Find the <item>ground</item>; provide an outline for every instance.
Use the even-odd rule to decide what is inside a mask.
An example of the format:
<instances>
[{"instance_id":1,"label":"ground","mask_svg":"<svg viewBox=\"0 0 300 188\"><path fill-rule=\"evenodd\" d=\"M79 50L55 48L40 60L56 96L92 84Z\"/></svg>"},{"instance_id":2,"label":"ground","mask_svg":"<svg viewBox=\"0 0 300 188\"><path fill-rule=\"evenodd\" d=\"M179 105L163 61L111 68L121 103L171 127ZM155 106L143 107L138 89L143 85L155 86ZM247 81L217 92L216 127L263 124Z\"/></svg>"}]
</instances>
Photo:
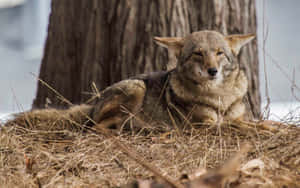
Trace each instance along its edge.
<instances>
[{"instance_id":1,"label":"ground","mask_svg":"<svg viewBox=\"0 0 300 188\"><path fill-rule=\"evenodd\" d=\"M49 122L40 122L38 118L30 124L20 119L13 120L0 130L0 184L6 187L113 187L125 185L135 180L156 179L158 174L153 175L153 167L161 176L167 176L176 181L184 174L192 175L201 170L219 169L228 163L227 161L240 151L243 144L247 143L252 147L235 163L239 164L231 171L229 168L225 183L231 187L236 187L244 185L255 185L259 187L300 187L300 136L300 128L292 125L273 125L279 129L269 130L257 124L250 125L242 124L229 124L210 126L203 126L174 131L143 130L139 132L123 131L118 134L84 129L71 125L67 121L60 119Z\"/></svg>"}]
</instances>

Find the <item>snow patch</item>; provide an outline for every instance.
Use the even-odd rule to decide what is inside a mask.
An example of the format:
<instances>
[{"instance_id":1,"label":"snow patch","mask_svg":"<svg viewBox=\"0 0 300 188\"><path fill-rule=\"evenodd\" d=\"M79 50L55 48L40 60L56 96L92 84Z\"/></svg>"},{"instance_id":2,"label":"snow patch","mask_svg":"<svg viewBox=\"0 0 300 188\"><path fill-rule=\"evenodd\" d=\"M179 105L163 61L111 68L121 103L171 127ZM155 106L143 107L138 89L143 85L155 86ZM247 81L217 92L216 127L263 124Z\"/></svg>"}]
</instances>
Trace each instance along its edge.
<instances>
[{"instance_id":1,"label":"snow patch","mask_svg":"<svg viewBox=\"0 0 300 188\"><path fill-rule=\"evenodd\" d=\"M271 102L269 106L269 116L265 118L276 121L291 122L300 122L300 102ZM263 102L262 107L262 111L263 113L267 104ZM266 112L265 115L267 114Z\"/></svg>"},{"instance_id":2,"label":"snow patch","mask_svg":"<svg viewBox=\"0 0 300 188\"><path fill-rule=\"evenodd\" d=\"M0 126L9 120L13 119L13 113L0 113Z\"/></svg>"}]
</instances>

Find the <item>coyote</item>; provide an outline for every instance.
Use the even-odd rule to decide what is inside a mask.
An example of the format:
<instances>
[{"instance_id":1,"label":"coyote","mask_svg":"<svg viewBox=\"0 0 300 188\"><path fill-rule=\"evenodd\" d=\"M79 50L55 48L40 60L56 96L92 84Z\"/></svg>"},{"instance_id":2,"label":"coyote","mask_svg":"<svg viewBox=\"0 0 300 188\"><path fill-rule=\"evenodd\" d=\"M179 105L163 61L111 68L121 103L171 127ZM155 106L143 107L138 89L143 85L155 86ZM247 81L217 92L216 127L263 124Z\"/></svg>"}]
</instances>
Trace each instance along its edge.
<instances>
[{"instance_id":1,"label":"coyote","mask_svg":"<svg viewBox=\"0 0 300 188\"><path fill-rule=\"evenodd\" d=\"M154 41L163 47L167 48L170 52L174 53L177 59L177 66L172 70L139 75L119 82L105 89L93 104L77 106L65 111L69 118L73 118L77 121L87 120L85 116L79 114L80 110L89 117L89 123L92 123L97 128L119 128L127 123L130 118L134 121L134 126L142 126L142 122L153 127L173 125L180 126L196 123L214 123L224 120L230 120L243 119L245 112L245 107L243 99L247 91L248 82L244 72L239 67L237 56L241 48L255 37L253 34L243 35L233 35L225 36L218 32L205 30L191 33L185 37L155 37ZM41 110L35 113L43 113ZM65 114L63 112L55 114Z\"/></svg>"},{"instance_id":2,"label":"coyote","mask_svg":"<svg viewBox=\"0 0 300 188\"><path fill-rule=\"evenodd\" d=\"M130 114L152 126L167 125L173 125L174 123L179 126L185 123L216 123L217 121L243 119L245 112L245 107L243 99L247 91L248 82L244 72L240 70L237 58L241 47L248 43L255 37L253 34L243 35L233 35L225 36L218 32L206 30L192 33L185 37L154 37L156 43L166 48L175 54L178 62L175 69L165 72L158 72L147 74L143 74L115 84L105 89L92 109L90 115L97 124L97 126L112 128L120 126L128 118ZM136 120L134 124L139 124Z\"/></svg>"}]
</instances>

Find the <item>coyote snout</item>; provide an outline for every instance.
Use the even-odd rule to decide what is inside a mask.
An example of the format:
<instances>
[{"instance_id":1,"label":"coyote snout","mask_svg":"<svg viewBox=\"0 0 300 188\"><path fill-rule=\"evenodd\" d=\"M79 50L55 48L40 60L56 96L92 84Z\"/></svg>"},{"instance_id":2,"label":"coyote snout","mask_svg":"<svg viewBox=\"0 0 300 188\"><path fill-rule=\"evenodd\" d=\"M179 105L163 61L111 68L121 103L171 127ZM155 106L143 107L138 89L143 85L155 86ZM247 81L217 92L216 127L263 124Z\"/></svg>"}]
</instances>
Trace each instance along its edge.
<instances>
[{"instance_id":1,"label":"coyote snout","mask_svg":"<svg viewBox=\"0 0 300 188\"><path fill-rule=\"evenodd\" d=\"M199 71L199 76L202 83L205 80L211 80L215 81L217 80L220 82L223 78L222 72L224 64L225 65L229 63L224 58L224 52L223 52L218 49L212 49L205 51L202 47L201 53L198 51L193 53L194 56L201 56L199 57L194 57L190 60L193 65L191 66L192 70L193 68Z\"/></svg>"},{"instance_id":2,"label":"coyote snout","mask_svg":"<svg viewBox=\"0 0 300 188\"><path fill-rule=\"evenodd\" d=\"M215 77L216 76L218 72L217 68L210 68L207 70L208 74L212 77Z\"/></svg>"}]
</instances>

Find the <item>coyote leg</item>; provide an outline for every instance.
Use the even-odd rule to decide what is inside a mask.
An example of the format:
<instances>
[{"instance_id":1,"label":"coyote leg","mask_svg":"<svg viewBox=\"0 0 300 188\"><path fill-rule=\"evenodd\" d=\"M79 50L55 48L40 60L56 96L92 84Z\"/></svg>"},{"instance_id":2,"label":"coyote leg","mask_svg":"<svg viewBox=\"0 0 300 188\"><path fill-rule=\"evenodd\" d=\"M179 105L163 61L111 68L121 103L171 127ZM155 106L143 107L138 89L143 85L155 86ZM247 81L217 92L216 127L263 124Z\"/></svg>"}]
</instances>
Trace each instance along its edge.
<instances>
[{"instance_id":1,"label":"coyote leg","mask_svg":"<svg viewBox=\"0 0 300 188\"><path fill-rule=\"evenodd\" d=\"M123 122L126 120L130 113L136 113L142 106L146 88L144 82L140 80L124 80L105 89L101 95L98 101L94 106L92 116L93 120L97 123L96 127L107 128L119 129Z\"/></svg>"}]
</instances>

